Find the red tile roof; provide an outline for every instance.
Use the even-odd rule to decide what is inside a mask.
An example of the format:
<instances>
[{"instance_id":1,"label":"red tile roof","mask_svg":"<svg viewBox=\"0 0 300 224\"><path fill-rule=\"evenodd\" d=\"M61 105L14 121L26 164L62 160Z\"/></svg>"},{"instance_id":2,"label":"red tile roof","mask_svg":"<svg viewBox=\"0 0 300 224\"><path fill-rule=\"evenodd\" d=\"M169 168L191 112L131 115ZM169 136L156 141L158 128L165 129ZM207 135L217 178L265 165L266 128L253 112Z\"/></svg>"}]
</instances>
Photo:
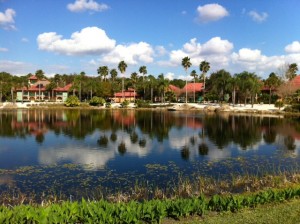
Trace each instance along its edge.
<instances>
[{"instance_id":1,"label":"red tile roof","mask_svg":"<svg viewBox=\"0 0 300 224\"><path fill-rule=\"evenodd\" d=\"M63 87L58 87L54 89L53 90L57 92L66 92L67 90L67 92L71 89L72 85L71 83Z\"/></svg>"},{"instance_id":2,"label":"red tile roof","mask_svg":"<svg viewBox=\"0 0 300 224\"><path fill-rule=\"evenodd\" d=\"M173 85L169 85L168 88L170 90L174 92L175 93L180 93L181 91L182 90L178 87Z\"/></svg>"},{"instance_id":3,"label":"red tile roof","mask_svg":"<svg viewBox=\"0 0 300 224\"><path fill-rule=\"evenodd\" d=\"M137 97L138 95L138 94L131 91L124 91L124 97L135 97L133 96ZM122 92L118 92L113 95L116 97L123 97L123 93Z\"/></svg>"},{"instance_id":4,"label":"red tile roof","mask_svg":"<svg viewBox=\"0 0 300 224\"><path fill-rule=\"evenodd\" d=\"M38 78L34 75L33 75L27 79L31 80L38 80Z\"/></svg>"},{"instance_id":5,"label":"red tile roof","mask_svg":"<svg viewBox=\"0 0 300 224\"><path fill-rule=\"evenodd\" d=\"M300 75L298 75L292 80L290 81L296 86L294 87L300 88Z\"/></svg>"},{"instance_id":6,"label":"red tile roof","mask_svg":"<svg viewBox=\"0 0 300 224\"><path fill-rule=\"evenodd\" d=\"M183 87L182 91L186 91L186 88L188 92L193 92L195 90L196 92L200 92L203 91L203 83L194 83L196 84L192 83L188 83L187 85Z\"/></svg>"}]
</instances>

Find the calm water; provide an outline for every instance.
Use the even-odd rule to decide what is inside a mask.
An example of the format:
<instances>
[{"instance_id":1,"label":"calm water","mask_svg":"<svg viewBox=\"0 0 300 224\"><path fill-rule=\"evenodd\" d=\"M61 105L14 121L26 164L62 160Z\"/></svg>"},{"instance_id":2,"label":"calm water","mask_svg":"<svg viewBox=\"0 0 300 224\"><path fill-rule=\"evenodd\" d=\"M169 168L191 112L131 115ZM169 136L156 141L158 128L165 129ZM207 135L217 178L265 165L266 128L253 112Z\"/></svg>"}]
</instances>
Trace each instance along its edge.
<instances>
[{"instance_id":1,"label":"calm water","mask_svg":"<svg viewBox=\"0 0 300 224\"><path fill-rule=\"evenodd\" d=\"M175 181L180 177L191 178L199 175L220 178L227 178L232 175L250 173L257 175L288 170L299 170L300 128L300 118L284 118L261 116L225 115L206 114L194 111L186 112L117 110L98 111L81 110L20 110L16 111L0 111L0 190L19 189L24 192L76 194L76 192L90 192L100 188L108 188L112 191L129 188L136 183L147 183L148 185L164 187Z\"/></svg>"}]
</instances>

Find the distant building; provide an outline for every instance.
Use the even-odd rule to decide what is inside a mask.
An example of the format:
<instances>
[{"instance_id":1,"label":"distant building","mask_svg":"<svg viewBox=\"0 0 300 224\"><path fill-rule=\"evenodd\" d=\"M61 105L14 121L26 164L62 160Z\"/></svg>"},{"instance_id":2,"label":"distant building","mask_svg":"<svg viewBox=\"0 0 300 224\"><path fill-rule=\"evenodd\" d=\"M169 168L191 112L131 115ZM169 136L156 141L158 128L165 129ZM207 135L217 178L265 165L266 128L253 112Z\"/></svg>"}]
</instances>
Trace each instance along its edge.
<instances>
[{"instance_id":1,"label":"distant building","mask_svg":"<svg viewBox=\"0 0 300 224\"><path fill-rule=\"evenodd\" d=\"M50 91L47 90L47 85L51 84L50 83L49 80L45 79L45 78L40 80L35 76L34 75L28 78L28 85L21 88L16 89L17 97L17 101L50 101L63 102L68 98L68 94L72 85L73 84L69 84L64 87L57 87Z\"/></svg>"},{"instance_id":2,"label":"distant building","mask_svg":"<svg viewBox=\"0 0 300 224\"><path fill-rule=\"evenodd\" d=\"M139 97L137 93L136 93L134 89L130 88L127 89L129 90L124 90L123 92L119 92L115 93L113 98L114 102L119 103L121 103L126 100L129 101L133 101L137 98Z\"/></svg>"},{"instance_id":3,"label":"distant building","mask_svg":"<svg viewBox=\"0 0 300 224\"><path fill-rule=\"evenodd\" d=\"M204 89L203 83L187 83L187 85L182 88L181 91L181 97L184 98L185 98L186 95L185 95L187 91L188 101L193 101L194 93L195 93L196 102L200 100L200 97L203 93L203 87Z\"/></svg>"}]
</instances>

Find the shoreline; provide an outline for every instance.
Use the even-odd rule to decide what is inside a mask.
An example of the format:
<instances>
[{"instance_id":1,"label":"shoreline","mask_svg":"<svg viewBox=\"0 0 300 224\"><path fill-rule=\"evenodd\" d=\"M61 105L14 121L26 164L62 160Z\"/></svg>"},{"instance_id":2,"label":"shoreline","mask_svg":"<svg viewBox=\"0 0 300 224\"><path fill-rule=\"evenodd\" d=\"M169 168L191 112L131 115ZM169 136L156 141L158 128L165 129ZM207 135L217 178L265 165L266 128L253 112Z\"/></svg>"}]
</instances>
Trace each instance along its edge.
<instances>
[{"instance_id":1,"label":"shoreline","mask_svg":"<svg viewBox=\"0 0 300 224\"><path fill-rule=\"evenodd\" d=\"M250 114L255 114L278 115L299 115L299 113L289 113L284 111L284 106L280 109L276 108L274 104L253 104L253 108L251 104L234 104L236 105L229 104L207 103L201 103L203 104L195 103L153 103L150 108L137 108L134 103L130 103L128 107L122 108L119 103L112 103L110 108L106 108L105 106L91 106L85 103L80 106L76 107L66 107L63 103L49 102L25 102L23 103L19 102L13 103L9 102L0 103L0 110L30 109L76 109L99 110L119 109L123 110L125 109L148 110L154 110L161 109L159 110L178 111L191 111L213 112L217 113Z\"/></svg>"}]
</instances>

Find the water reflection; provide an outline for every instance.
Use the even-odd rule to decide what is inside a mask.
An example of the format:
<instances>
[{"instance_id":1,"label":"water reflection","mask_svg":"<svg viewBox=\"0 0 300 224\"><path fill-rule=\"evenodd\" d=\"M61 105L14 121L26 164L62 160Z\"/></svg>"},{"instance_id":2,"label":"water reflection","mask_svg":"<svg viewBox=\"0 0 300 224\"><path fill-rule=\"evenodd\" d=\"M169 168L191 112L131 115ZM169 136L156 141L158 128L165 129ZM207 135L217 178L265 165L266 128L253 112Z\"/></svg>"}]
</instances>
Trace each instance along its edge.
<instances>
[{"instance_id":1,"label":"water reflection","mask_svg":"<svg viewBox=\"0 0 300 224\"><path fill-rule=\"evenodd\" d=\"M110 110L19 110L15 111L0 111L0 167L17 167L23 165L34 165L39 164L44 165L70 163L80 164L89 169L101 169L111 162L117 164L121 158L146 158L145 163L157 158L161 161L175 160L179 157L185 161L224 159L248 152L264 153L265 149L273 149L267 153L271 154L278 150L285 156L297 156L300 144L300 125L299 118L290 117L285 119L273 117L257 116L204 114L196 111L185 112L187 113L160 111ZM14 162L10 163L13 158Z\"/></svg>"}]
</instances>

